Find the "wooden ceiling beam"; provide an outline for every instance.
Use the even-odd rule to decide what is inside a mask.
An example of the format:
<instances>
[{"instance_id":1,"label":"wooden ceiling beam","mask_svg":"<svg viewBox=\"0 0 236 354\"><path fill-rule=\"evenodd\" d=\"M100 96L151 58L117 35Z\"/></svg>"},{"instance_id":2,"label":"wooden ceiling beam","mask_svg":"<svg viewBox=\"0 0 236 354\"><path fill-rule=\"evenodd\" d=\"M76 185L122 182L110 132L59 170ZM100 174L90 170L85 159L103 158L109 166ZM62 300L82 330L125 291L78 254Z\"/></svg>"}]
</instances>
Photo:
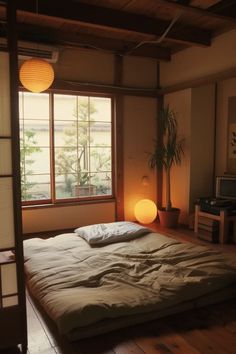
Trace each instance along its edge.
<instances>
[{"instance_id":1,"label":"wooden ceiling beam","mask_svg":"<svg viewBox=\"0 0 236 354\"><path fill-rule=\"evenodd\" d=\"M43 43L45 44L78 47L101 50L111 52L117 54L124 55L132 51L130 55L153 58L158 60L169 61L171 58L171 51L167 48L152 44L146 44L133 50L137 43L115 39L99 37L91 35L80 34L79 32L71 32L55 29L32 25L18 23L18 39L24 41ZM0 27L0 34L1 32L1 25Z\"/></svg>"},{"instance_id":2,"label":"wooden ceiling beam","mask_svg":"<svg viewBox=\"0 0 236 354\"><path fill-rule=\"evenodd\" d=\"M216 13L221 15L219 16L224 16L224 18L235 19L236 22L236 4L235 0L223 0L214 5L209 8L210 11Z\"/></svg>"},{"instance_id":3,"label":"wooden ceiling beam","mask_svg":"<svg viewBox=\"0 0 236 354\"><path fill-rule=\"evenodd\" d=\"M159 0L157 1L161 4L159 5L163 5L173 8L171 9L182 10L186 13L194 15L204 16L205 18L214 19L221 21L226 21L232 24L236 25L236 19L230 11L228 11L226 15L220 12L225 10L226 12L226 3L224 8L223 6L224 0L211 7L207 9L203 9L182 3L178 3L173 1L174 0ZM230 4L229 1L227 6L228 10L232 5L233 0L230 0ZM234 1L234 6L235 4L235 0Z\"/></svg>"},{"instance_id":4,"label":"wooden ceiling beam","mask_svg":"<svg viewBox=\"0 0 236 354\"><path fill-rule=\"evenodd\" d=\"M36 1L22 0L18 2L18 10L24 12L32 13L36 14L36 7L38 16L39 15L53 17L88 25L94 28L103 28L116 31L125 31L153 35L157 37L161 37L170 24L170 22L142 15L91 5L85 4L71 0L67 0L66 2L60 2L58 1L56 6L52 1L38 1L38 5L36 6ZM180 29L178 23L175 23L174 25L166 35L165 38L171 41L176 41L190 45L209 46L211 43L211 32L198 28L189 26L185 26L185 30Z\"/></svg>"},{"instance_id":5,"label":"wooden ceiling beam","mask_svg":"<svg viewBox=\"0 0 236 354\"><path fill-rule=\"evenodd\" d=\"M70 90L75 92L78 91L86 93L90 93L92 92L106 94L127 95L145 97L159 98L159 94L160 90L156 89L139 88L122 86L111 85L90 83L85 83L76 81L66 80L55 80L50 88L60 93L62 91L66 91Z\"/></svg>"}]
</instances>

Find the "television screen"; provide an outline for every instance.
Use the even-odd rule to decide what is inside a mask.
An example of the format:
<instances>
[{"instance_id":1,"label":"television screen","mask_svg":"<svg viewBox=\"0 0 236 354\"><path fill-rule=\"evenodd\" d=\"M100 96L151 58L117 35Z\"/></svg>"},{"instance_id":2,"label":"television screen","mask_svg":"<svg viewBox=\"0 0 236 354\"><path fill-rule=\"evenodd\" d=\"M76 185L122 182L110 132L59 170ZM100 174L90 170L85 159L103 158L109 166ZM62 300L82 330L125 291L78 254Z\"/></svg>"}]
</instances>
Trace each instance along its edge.
<instances>
[{"instance_id":1,"label":"television screen","mask_svg":"<svg viewBox=\"0 0 236 354\"><path fill-rule=\"evenodd\" d=\"M236 177L230 177L222 176L218 176L216 180L216 197L223 198L232 199L236 199Z\"/></svg>"}]
</instances>

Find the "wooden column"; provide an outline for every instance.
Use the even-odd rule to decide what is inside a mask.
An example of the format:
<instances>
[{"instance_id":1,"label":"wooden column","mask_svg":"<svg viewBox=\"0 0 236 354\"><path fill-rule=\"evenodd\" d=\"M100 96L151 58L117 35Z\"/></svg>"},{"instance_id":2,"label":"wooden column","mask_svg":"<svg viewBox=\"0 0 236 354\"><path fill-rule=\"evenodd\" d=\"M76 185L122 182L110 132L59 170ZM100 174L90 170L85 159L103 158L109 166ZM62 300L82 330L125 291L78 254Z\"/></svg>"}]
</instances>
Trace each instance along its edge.
<instances>
[{"instance_id":1,"label":"wooden column","mask_svg":"<svg viewBox=\"0 0 236 354\"><path fill-rule=\"evenodd\" d=\"M1 94L0 115L0 225L0 325L1 329L0 334L0 349L21 345L21 352L25 354L27 350L27 337L26 312L23 259L23 245L21 221L21 200L19 134L18 95L18 68L17 45L16 18L16 0L7 1L7 52L1 52L0 68L1 74L0 90Z\"/></svg>"},{"instance_id":2,"label":"wooden column","mask_svg":"<svg viewBox=\"0 0 236 354\"><path fill-rule=\"evenodd\" d=\"M163 170L158 170L157 168L157 207L160 209L162 207L163 185ZM161 146L163 139L163 133L161 129L161 124L160 126L159 121L157 117L157 141L158 141L160 146ZM157 113L159 116L159 111L163 108L164 100L164 96L162 95L163 96L159 96L157 100ZM157 89L160 89L160 64L161 63L157 62Z\"/></svg>"},{"instance_id":3,"label":"wooden column","mask_svg":"<svg viewBox=\"0 0 236 354\"><path fill-rule=\"evenodd\" d=\"M124 157L123 155L124 151L123 146L124 142L123 135L123 114L124 96L118 93L115 97L115 158L116 164L115 175L116 173L115 181L116 187L115 185L116 207L116 221L124 220L124 161L123 163ZM115 67L114 84L118 86L122 86L123 74L123 57L119 55L115 55Z\"/></svg>"}]
</instances>

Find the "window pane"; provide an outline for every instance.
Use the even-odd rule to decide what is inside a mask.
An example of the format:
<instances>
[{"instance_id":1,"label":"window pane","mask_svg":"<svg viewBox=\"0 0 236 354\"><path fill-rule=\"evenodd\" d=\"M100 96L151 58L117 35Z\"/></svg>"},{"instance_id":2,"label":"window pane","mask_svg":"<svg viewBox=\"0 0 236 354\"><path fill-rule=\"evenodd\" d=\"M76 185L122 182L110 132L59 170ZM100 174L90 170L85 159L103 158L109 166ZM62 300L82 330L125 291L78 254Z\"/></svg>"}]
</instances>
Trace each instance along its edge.
<instances>
[{"instance_id":1,"label":"window pane","mask_svg":"<svg viewBox=\"0 0 236 354\"><path fill-rule=\"evenodd\" d=\"M75 174L61 174L56 176L56 195L57 199L70 198L86 197L91 195L94 194L95 186L91 185L90 180L91 180L90 176L88 172L84 173L80 173L79 175Z\"/></svg>"},{"instance_id":2,"label":"window pane","mask_svg":"<svg viewBox=\"0 0 236 354\"><path fill-rule=\"evenodd\" d=\"M61 175L56 175L55 182L56 198L58 199L62 199L73 198L75 194L74 191L74 187L76 183L76 176L72 174L59 174Z\"/></svg>"},{"instance_id":3,"label":"window pane","mask_svg":"<svg viewBox=\"0 0 236 354\"><path fill-rule=\"evenodd\" d=\"M22 200L25 201L45 199L51 199L50 184L50 146L49 103L49 94L40 94L24 92L21 92L19 96L20 100L20 140L21 154L20 158L21 166L21 178Z\"/></svg>"},{"instance_id":4,"label":"window pane","mask_svg":"<svg viewBox=\"0 0 236 354\"><path fill-rule=\"evenodd\" d=\"M20 134L21 138L24 138L25 143L30 146L36 146L49 147L50 142L49 139L49 119L48 121L44 120L20 120Z\"/></svg>"},{"instance_id":5,"label":"window pane","mask_svg":"<svg viewBox=\"0 0 236 354\"><path fill-rule=\"evenodd\" d=\"M42 200L47 199L51 199L50 186L50 177L49 173L44 175L22 175L21 181L22 187L22 200L25 201Z\"/></svg>"},{"instance_id":6,"label":"window pane","mask_svg":"<svg viewBox=\"0 0 236 354\"><path fill-rule=\"evenodd\" d=\"M88 170L89 163L88 158L88 154L85 149L83 149L79 148L77 151L77 148L71 147L72 148L68 147L69 148L55 148L55 170L56 174L67 174L69 173L78 174L81 172L89 171Z\"/></svg>"},{"instance_id":7,"label":"window pane","mask_svg":"<svg viewBox=\"0 0 236 354\"><path fill-rule=\"evenodd\" d=\"M19 92L19 97L18 95L19 99L19 118L22 119L23 117L23 92Z\"/></svg>"},{"instance_id":8,"label":"window pane","mask_svg":"<svg viewBox=\"0 0 236 354\"><path fill-rule=\"evenodd\" d=\"M54 132L55 146L58 147L69 146L67 145L76 147L77 145L77 126L76 122L74 122L68 121L70 122L62 121L58 121L54 123Z\"/></svg>"},{"instance_id":9,"label":"window pane","mask_svg":"<svg viewBox=\"0 0 236 354\"><path fill-rule=\"evenodd\" d=\"M29 119L48 119L49 117L49 94L44 94L42 93L38 94L34 93L24 92L23 94L22 92L19 101L19 106L20 118Z\"/></svg>"},{"instance_id":10,"label":"window pane","mask_svg":"<svg viewBox=\"0 0 236 354\"><path fill-rule=\"evenodd\" d=\"M75 196L78 197L89 197L95 195L96 195L96 186L95 186L90 183L89 184L79 185L76 186L75 191Z\"/></svg>"},{"instance_id":11,"label":"window pane","mask_svg":"<svg viewBox=\"0 0 236 354\"><path fill-rule=\"evenodd\" d=\"M101 147L97 147L95 148L91 148L90 151L90 168L91 172L94 172L111 171L111 148Z\"/></svg>"},{"instance_id":12,"label":"window pane","mask_svg":"<svg viewBox=\"0 0 236 354\"><path fill-rule=\"evenodd\" d=\"M75 120L77 116L77 111L76 106L77 108L76 100L77 102L76 96L54 94L54 119L57 120Z\"/></svg>"},{"instance_id":13,"label":"window pane","mask_svg":"<svg viewBox=\"0 0 236 354\"><path fill-rule=\"evenodd\" d=\"M77 136L78 141L78 145L83 147L88 146L90 142L89 131L89 124L86 122L79 122L78 125L78 138Z\"/></svg>"},{"instance_id":14,"label":"window pane","mask_svg":"<svg viewBox=\"0 0 236 354\"><path fill-rule=\"evenodd\" d=\"M24 139L23 138L23 133L24 125L24 121L22 120L19 121L20 136L20 140Z\"/></svg>"},{"instance_id":15,"label":"window pane","mask_svg":"<svg viewBox=\"0 0 236 354\"><path fill-rule=\"evenodd\" d=\"M111 122L111 100L110 98L100 97L90 97L90 110L94 111L93 112L92 116L92 120L99 121L107 121Z\"/></svg>"},{"instance_id":16,"label":"window pane","mask_svg":"<svg viewBox=\"0 0 236 354\"><path fill-rule=\"evenodd\" d=\"M94 108L89 106L89 97L81 96L79 96L78 99L78 120L81 121L88 121L92 116L94 112Z\"/></svg>"},{"instance_id":17,"label":"window pane","mask_svg":"<svg viewBox=\"0 0 236 354\"><path fill-rule=\"evenodd\" d=\"M93 173L92 177L91 178L91 184L95 186L94 191L94 195L111 195L112 193L112 186L111 173Z\"/></svg>"},{"instance_id":18,"label":"window pane","mask_svg":"<svg viewBox=\"0 0 236 354\"><path fill-rule=\"evenodd\" d=\"M111 146L111 123L97 122L91 122L90 125L90 145L93 146Z\"/></svg>"},{"instance_id":19,"label":"window pane","mask_svg":"<svg viewBox=\"0 0 236 354\"><path fill-rule=\"evenodd\" d=\"M55 180L56 199L62 199L88 197L99 195L107 195L111 194L111 162L112 158L111 149L112 140L111 121L111 98L99 98L84 96L66 96L67 118L61 114L63 102L65 102L63 95L55 95L54 106L55 111L54 120L55 165ZM70 119L73 115L74 120ZM59 101L62 97L62 102Z\"/></svg>"},{"instance_id":20,"label":"window pane","mask_svg":"<svg viewBox=\"0 0 236 354\"><path fill-rule=\"evenodd\" d=\"M55 140L55 146L58 147L70 147L83 146L87 145L90 139L89 136L89 126L88 122L67 122L61 121L59 122L55 122L54 126L55 128L55 134L54 132Z\"/></svg>"},{"instance_id":21,"label":"window pane","mask_svg":"<svg viewBox=\"0 0 236 354\"><path fill-rule=\"evenodd\" d=\"M49 174L50 172L50 149L48 148L43 148L39 147L41 148L37 148L37 151L32 152L29 157L26 156L24 160L25 169L25 173L32 174ZM21 153L23 157L24 152L21 152ZM28 150L30 149L29 147Z\"/></svg>"},{"instance_id":22,"label":"window pane","mask_svg":"<svg viewBox=\"0 0 236 354\"><path fill-rule=\"evenodd\" d=\"M55 94L53 109L54 124L55 166L55 190L57 199L70 198L90 197L98 195L111 195L111 173L112 159L111 146L112 142L111 109L111 98ZM21 92L19 93L20 111L21 168L22 192L22 200L29 201L51 199L50 162L50 147L49 94Z\"/></svg>"}]
</instances>

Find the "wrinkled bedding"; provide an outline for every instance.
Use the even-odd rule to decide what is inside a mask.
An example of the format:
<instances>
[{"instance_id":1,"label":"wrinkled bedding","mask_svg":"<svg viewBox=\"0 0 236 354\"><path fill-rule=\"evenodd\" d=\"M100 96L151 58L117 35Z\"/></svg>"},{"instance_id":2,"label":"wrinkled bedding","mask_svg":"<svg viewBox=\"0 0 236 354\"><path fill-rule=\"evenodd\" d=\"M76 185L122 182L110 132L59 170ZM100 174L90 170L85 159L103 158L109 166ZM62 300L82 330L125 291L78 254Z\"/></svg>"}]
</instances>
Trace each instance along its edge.
<instances>
[{"instance_id":1,"label":"wrinkled bedding","mask_svg":"<svg viewBox=\"0 0 236 354\"><path fill-rule=\"evenodd\" d=\"M69 335L74 332L107 320L112 320L139 315L146 315L150 313L171 309L171 308L202 296L213 293L236 283L236 263L233 259L203 246L181 243L165 236L155 233L150 233L128 242L121 242L100 247L92 247L74 232L73 234L63 234L46 240L37 238L24 241L25 269L29 289L43 307L47 313L56 324L60 333Z\"/></svg>"}]
</instances>

